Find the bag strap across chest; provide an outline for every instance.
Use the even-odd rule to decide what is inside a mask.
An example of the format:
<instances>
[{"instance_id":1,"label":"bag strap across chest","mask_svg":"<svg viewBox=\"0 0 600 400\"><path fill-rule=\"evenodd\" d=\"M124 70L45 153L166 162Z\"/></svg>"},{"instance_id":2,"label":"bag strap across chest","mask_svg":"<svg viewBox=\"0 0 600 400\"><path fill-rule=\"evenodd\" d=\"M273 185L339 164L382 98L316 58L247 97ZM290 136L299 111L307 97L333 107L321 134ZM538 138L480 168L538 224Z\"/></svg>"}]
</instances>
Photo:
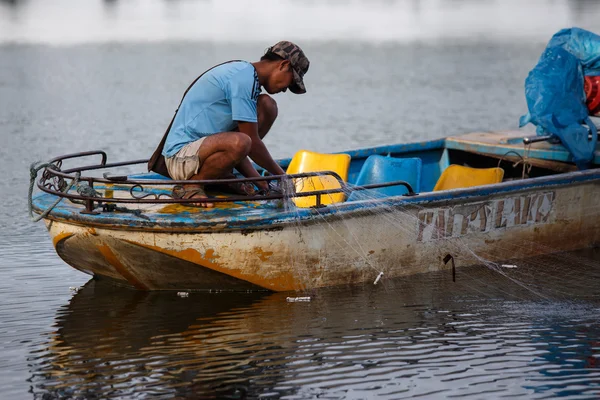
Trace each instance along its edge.
<instances>
[{"instance_id":1,"label":"bag strap across chest","mask_svg":"<svg viewBox=\"0 0 600 400\"><path fill-rule=\"evenodd\" d=\"M148 172L152 171L170 178L163 154L162 153L167 137L173 124L178 111L185 97L189 91L199 79L212 69L233 62L238 62L241 60L232 60L214 66L204 72L195 79L189 86L184 93L178 107L173 116L171 121L166 130L158 146L152 155L148 162Z\"/></svg>"}]
</instances>

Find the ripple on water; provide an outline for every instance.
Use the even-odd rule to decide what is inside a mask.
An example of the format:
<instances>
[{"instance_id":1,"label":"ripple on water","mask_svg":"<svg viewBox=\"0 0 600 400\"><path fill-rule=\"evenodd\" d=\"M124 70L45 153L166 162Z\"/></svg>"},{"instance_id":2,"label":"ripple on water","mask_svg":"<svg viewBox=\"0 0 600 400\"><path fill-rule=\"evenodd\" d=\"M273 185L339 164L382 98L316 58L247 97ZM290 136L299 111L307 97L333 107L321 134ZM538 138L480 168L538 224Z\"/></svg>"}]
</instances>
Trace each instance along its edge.
<instances>
[{"instance_id":1,"label":"ripple on water","mask_svg":"<svg viewBox=\"0 0 600 400\"><path fill-rule=\"evenodd\" d=\"M563 395L594 396L600 388L599 345L590 342L590 337L598 337L598 308L584 304L534 301L518 302L483 299L477 307L450 296L443 299L444 307L410 298L397 287L393 290L368 287L351 290L351 303L347 291L341 289L317 291L310 303L286 303L284 294L252 293L191 294L187 299L164 293L144 293L119 289L91 281L57 312L53 331L48 333L44 342L30 343L28 359L34 395L75 396L95 395L104 398L125 398L143 393L163 398L198 396L301 399L314 397L336 399L437 397L512 397L543 398ZM427 281L431 287L441 283L431 276L412 283ZM418 306L397 306L417 300Z\"/></svg>"}]
</instances>

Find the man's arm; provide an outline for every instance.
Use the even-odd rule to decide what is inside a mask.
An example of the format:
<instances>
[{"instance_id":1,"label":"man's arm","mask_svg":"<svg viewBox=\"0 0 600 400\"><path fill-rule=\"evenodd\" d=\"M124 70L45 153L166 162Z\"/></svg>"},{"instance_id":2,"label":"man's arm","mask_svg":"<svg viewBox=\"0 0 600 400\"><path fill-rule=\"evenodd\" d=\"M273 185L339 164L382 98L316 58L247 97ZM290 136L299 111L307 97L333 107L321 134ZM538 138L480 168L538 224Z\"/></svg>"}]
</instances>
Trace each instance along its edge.
<instances>
[{"instance_id":1,"label":"man's arm","mask_svg":"<svg viewBox=\"0 0 600 400\"><path fill-rule=\"evenodd\" d=\"M236 168L243 176L247 178L260 177L260 175L257 171L252 165L249 158L245 156L244 160L237 165ZM263 190L268 190L269 188L267 181L255 181L254 184Z\"/></svg>"},{"instance_id":2,"label":"man's arm","mask_svg":"<svg viewBox=\"0 0 600 400\"><path fill-rule=\"evenodd\" d=\"M258 135L258 123L238 121L239 131L249 136L252 141L252 145L249 156L253 161L273 175L284 175L285 171L277 164Z\"/></svg>"}]
</instances>

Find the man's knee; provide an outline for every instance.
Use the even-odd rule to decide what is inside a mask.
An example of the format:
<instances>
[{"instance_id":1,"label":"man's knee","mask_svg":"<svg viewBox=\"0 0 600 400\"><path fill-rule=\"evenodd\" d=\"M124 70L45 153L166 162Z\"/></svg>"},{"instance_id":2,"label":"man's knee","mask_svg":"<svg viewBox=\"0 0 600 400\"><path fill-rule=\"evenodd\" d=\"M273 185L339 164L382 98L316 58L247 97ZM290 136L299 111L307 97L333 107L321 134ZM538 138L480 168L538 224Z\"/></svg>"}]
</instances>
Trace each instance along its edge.
<instances>
[{"instance_id":1,"label":"man's knee","mask_svg":"<svg viewBox=\"0 0 600 400\"><path fill-rule=\"evenodd\" d=\"M229 142L230 150L236 159L240 160L247 156L250 152L252 144L251 138L247 135L243 133L237 132L232 132L230 136Z\"/></svg>"},{"instance_id":2,"label":"man's knee","mask_svg":"<svg viewBox=\"0 0 600 400\"><path fill-rule=\"evenodd\" d=\"M277 118L278 114L278 107L276 101L271 97L265 94L262 94L258 96L257 105L259 114L262 113L265 118L271 121L273 121Z\"/></svg>"}]
</instances>

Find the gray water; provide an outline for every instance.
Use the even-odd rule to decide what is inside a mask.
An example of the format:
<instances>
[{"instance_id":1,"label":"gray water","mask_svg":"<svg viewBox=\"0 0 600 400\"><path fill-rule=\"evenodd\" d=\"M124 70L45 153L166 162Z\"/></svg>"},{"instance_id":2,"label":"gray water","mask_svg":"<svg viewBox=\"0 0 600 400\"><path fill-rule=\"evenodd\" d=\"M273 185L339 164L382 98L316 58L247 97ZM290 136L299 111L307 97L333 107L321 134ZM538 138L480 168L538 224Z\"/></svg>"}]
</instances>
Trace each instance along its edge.
<instances>
[{"instance_id":1,"label":"gray water","mask_svg":"<svg viewBox=\"0 0 600 400\"><path fill-rule=\"evenodd\" d=\"M189 82L209 66L230 59L256 60L267 46L287 37L301 44L311 61L306 96L276 95L281 115L265 141L275 157L288 157L301 148L324 152L428 139L472 131L516 129L519 116L526 112L522 83L550 37L559 28L576 25L600 32L600 5L594 1L461 1L457 0L389 1L134 1L14 0L0 1L0 166L6 174L0 185L0 399L99 398L325 398L330 399L407 398L596 398L600 396L600 259L596 252L558 255L520 262L510 279L483 266L459 273L455 283L448 274L429 275L373 285L317 291L309 303L287 303L285 294L194 294L182 299L171 293L140 293L88 282L88 276L71 269L57 257L42 223L30 224L25 207L30 163L66 153L95 149L107 150L111 161L145 158L152 152Z\"/></svg>"}]
</instances>

